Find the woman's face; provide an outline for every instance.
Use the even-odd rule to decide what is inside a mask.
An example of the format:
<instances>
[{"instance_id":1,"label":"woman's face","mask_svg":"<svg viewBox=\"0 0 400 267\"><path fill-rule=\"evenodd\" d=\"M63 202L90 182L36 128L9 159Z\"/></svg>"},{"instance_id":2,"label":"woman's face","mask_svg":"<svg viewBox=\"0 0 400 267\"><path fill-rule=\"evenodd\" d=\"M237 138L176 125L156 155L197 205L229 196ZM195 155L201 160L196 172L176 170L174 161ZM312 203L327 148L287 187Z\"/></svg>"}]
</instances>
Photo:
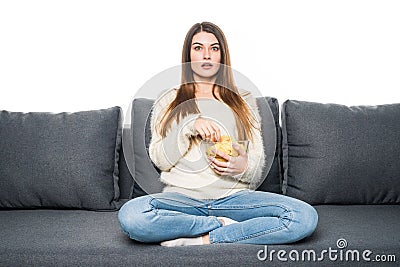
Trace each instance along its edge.
<instances>
[{"instance_id":1,"label":"woman's face","mask_svg":"<svg viewBox=\"0 0 400 267\"><path fill-rule=\"evenodd\" d=\"M191 63L191 67L193 71L195 80L199 79L203 81L205 77L208 80L216 75L219 69L220 65L221 58L220 45L217 39L214 34L206 32L199 32L193 36L190 53Z\"/></svg>"}]
</instances>

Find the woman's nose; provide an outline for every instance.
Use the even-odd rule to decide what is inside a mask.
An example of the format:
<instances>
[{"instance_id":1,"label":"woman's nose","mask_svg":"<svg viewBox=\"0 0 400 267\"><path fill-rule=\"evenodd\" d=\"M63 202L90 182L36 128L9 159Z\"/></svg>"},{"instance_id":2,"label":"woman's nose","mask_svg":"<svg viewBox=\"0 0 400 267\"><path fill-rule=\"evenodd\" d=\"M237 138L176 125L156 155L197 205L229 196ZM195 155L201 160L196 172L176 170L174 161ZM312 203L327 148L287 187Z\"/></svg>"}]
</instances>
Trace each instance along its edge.
<instances>
[{"instance_id":1,"label":"woman's nose","mask_svg":"<svg viewBox=\"0 0 400 267\"><path fill-rule=\"evenodd\" d=\"M203 58L206 59L210 59L210 51L209 53L208 49L204 49L204 53Z\"/></svg>"}]
</instances>

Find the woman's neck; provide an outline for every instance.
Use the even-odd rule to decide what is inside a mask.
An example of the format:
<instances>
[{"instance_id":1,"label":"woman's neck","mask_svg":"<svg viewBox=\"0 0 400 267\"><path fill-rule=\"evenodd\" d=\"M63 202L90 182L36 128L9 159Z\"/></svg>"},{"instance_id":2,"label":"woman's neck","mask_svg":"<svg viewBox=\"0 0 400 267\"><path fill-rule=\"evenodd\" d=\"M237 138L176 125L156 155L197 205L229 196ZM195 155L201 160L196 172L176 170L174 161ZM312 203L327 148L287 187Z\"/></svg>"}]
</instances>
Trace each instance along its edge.
<instances>
[{"instance_id":1,"label":"woman's neck","mask_svg":"<svg viewBox=\"0 0 400 267\"><path fill-rule=\"evenodd\" d=\"M195 82L195 97L198 98L214 98L212 91L216 80L216 77L201 77L194 73L193 75ZM219 90L216 90L215 93L218 98L219 98Z\"/></svg>"},{"instance_id":2,"label":"woman's neck","mask_svg":"<svg viewBox=\"0 0 400 267\"><path fill-rule=\"evenodd\" d=\"M214 98L213 91L214 84L213 83L205 82L196 82L195 85L195 97L198 98ZM215 94L218 99L220 98L219 95L219 90L215 90Z\"/></svg>"}]
</instances>

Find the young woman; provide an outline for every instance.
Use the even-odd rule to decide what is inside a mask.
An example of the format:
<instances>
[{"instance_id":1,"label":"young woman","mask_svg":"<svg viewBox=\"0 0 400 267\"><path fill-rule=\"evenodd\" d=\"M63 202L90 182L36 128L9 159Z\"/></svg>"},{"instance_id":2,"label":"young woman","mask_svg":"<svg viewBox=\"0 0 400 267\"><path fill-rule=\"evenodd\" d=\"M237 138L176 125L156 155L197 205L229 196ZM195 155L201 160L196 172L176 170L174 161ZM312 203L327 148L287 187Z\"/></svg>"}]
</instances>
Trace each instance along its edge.
<instances>
[{"instance_id":1,"label":"young woman","mask_svg":"<svg viewBox=\"0 0 400 267\"><path fill-rule=\"evenodd\" d=\"M264 166L264 153L260 127L260 116L254 99L249 92L237 89L230 67L230 59L228 47L224 34L217 25L207 22L194 24L185 37L182 56L182 81L180 87L166 91L155 101L151 121L152 138L149 149L150 158L161 171L161 179L166 185L162 193L144 196L133 199L123 205L119 212L118 216L122 229L132 239L143 242L160 242L164 246L197 245L219 243L275 244L295 242L312 234L316 227L318 218L315 209L307 203L282 195L254 190L262 180L261 174ZM234 156L229 155L227 150L213 149L214 157L204 157L204 141L220 142L222 138L234 140L249 140L248 150L232 141L231 147L237 152Z\"/></svg>"}]
</instances>

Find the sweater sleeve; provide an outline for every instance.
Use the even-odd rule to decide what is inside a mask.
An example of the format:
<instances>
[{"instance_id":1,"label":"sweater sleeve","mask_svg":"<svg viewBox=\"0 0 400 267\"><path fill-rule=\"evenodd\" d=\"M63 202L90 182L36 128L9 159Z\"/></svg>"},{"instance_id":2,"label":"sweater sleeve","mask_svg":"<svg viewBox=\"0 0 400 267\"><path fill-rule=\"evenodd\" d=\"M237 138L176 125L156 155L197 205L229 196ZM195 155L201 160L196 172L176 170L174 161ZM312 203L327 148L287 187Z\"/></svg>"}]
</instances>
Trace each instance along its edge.
<instances>
[{"instance_id":1,"label":"sweater sleeve","mask_svg":"<svg viewBox=\"0 0 400 267\"><path fill-rule=\"evenodd\" d=\"M151 130L152 136L149 147L149 155L154 164L162 171L169 171L188 151L190 147L190 137L196 135L194 128L194 123L200 114L191 114L181 119L179 123L173 122L166 136L163 139L155 127L158 127L162 118L167 110L168 106L175 99L176 93L175 89L162 94L155 102L153 108L151 119Z\"/></svg>"},{"instance_id":2,"label":"sweater sleeve","mask_svg":"<svg viewBox=\"0 0 400 267\"><path fill-rule=\"evenodd\" d=\"M246 92L241 92L241 95L247 104L255 119L255 125L258 129L253 129L253 141L249 142L248 155L248 166L245 172L232 177L243 182L249 183L249 187L252 189L256 189L256 188L262 180L262 173L265 163L265 155L261 130L261 119L258 108L256 102L254 98L250 92L244 91Z\"/></svg>"}]
</instances>

